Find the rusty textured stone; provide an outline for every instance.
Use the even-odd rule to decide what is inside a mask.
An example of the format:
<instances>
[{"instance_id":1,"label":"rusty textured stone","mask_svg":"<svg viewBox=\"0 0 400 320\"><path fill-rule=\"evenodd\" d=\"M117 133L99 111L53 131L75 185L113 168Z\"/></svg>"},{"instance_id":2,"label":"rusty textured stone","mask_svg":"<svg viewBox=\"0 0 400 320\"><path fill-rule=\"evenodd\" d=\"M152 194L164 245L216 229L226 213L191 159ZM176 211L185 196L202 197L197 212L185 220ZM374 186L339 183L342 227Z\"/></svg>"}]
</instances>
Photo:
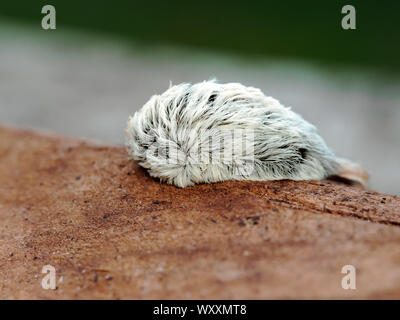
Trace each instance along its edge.
<instances>
[{"instance_id":1,"label":"rusty textured stone","mask_svg":"<svg viewBox=\"0 0 400 320\"><path fill-rule=\"evenodd\" d=\"M132 298L136 299L253 298L258 299L283 298L400 298L400 201L398 197L361 189L332 181L227 182L190 187L182 189L160 183L131 161L122 147L111 147L71 138L0 127L0 298L7 299ZM41 288L42 267L49 264L57 268L57 290L45 290ZM349 263L357 268L357 290L343 290L341 268Z\"/></svg>"}]
</instances>

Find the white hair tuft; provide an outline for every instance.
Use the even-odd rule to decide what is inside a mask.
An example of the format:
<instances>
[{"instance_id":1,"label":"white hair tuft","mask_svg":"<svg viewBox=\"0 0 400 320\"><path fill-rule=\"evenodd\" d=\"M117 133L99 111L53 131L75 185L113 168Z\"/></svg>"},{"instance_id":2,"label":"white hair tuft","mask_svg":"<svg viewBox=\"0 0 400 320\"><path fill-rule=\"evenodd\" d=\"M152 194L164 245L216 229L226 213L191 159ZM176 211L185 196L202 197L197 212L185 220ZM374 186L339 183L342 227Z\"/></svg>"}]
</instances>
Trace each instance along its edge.
<instances>
[{"instance_id":1,"label":"white hair tuft","mask_svg":"<svg viewBox=\"0 0 400 320\"><path fill-rule=\"evenodd\" d=\"M290 109L280 104L278 100L264 95L259 89L244 86L238 83L220 84L213 80L194 84L185 83L173 86L160 95L155 95L138 111L128 120L126 146L129 154L154 177L183 188L197 183L209 183L228 180L275 180L282 179L301 180L322 179L334 175L362 183L366 183L367 177L365 171L350 161L336 157L317 133L316 128Z\"/></svg>"}]
</instances>

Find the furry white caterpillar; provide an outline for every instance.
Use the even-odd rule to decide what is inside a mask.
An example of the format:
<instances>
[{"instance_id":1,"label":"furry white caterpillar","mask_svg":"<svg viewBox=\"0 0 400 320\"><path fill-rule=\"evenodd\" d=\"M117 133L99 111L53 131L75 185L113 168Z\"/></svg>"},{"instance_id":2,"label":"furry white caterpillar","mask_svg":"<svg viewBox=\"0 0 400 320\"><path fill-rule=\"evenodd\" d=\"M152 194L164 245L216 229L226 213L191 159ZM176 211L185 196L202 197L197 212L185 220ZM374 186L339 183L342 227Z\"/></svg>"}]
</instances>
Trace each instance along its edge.
<instances>
[{"instance_id":1,"label":"furry white caterpillar","mask_svg":"<svg viewBox=\"0 0 400 320\"><path fill-rule=\"evenodd\" d=\"M195 84L184 83L171 87L161 95L155 95L138 111L128 121L126 140L127 151L143 167L147 169L150 175L170 184L180 187L190 186L199 183L210 183L228 180L277 180L281 179L302 180L319 180L333 176L364 184L368 181L366 172L356 164L335 156L318 134L316 128L296 113L281 104L274 98L265 96L259 89L244 86L238 83L220 84L214 81L205 81Z\"/></svg>"}]
</instances>

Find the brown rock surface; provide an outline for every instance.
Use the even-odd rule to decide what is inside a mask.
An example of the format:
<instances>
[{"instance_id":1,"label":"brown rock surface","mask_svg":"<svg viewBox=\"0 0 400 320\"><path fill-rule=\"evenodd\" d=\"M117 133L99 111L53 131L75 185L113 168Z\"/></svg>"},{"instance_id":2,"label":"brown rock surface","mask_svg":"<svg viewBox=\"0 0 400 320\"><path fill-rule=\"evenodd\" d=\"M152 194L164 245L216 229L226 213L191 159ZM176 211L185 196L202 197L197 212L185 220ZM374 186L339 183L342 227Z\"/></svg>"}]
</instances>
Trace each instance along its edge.
<instances>
[{"instance_id":1,"label":"brown rock surface","mask_svg":"<svg viewBox=\"0 0 400 320\"><path fill-rule=\"evenodd\" d=\"M77 298L224 298L400 298L400 201L398 197L360 189L331 181L224 182L181 189L156 182L134 163L129 161L123 148L103 146L75 139L40 134L0 127L0 298L47 298L54 299ZM57 270L57 290L45 290L41 288L42 266L52 264ZM357 290L343 290L341 268L349 263L357 268Z\"/></svg>"}]
</instances>

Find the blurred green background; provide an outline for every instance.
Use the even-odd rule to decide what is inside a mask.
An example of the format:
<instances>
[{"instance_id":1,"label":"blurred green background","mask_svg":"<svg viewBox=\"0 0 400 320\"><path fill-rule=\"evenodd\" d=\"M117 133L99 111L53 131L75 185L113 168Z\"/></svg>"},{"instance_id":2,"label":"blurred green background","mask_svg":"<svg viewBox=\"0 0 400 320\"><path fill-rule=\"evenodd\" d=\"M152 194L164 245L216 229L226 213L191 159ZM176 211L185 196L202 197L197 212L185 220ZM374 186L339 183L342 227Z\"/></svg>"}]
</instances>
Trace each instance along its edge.
<instances>
[{"instance_id":1,"label":"blurred green background","mask_svg":"<svg viewBox=\"0 0 400 320\"><path fill-rule=\"evenodd\" d=\"M57 10L57 29L74 28L107 34L143 44L176 44L188 47L208 49L254 57L300 58L329 66L344 65L366 66L375 68L386 73L400 72L400 43L399 39L400 21L400 1L379 1L375 0L339 1L335 0L323 1L312 0L304 1L212 1L208 0L194 1L170 1L162 0L150 1L107 0L87 1L66 0L56 1L52 0L42 1L33 0L19 1L3 0L0 5L0 16L18 21L32 24L40 29L39 9L46 4L53 4ZM341 25L341 8L347 4L355 5L357 16L357 30L342 30Z\"/></svg>"}]
</instances>

